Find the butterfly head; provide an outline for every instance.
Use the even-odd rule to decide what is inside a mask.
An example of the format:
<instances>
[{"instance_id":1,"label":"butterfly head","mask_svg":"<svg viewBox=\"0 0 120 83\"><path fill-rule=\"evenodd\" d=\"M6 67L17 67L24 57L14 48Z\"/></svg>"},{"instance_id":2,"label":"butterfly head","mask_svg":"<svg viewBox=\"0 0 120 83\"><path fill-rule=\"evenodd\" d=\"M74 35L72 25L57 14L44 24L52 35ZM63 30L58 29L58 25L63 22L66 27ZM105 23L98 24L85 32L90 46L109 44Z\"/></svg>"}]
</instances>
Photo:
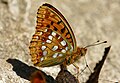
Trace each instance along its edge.
<instances>
[{"instance_id":1,"label":"butterfly head","mask_svg":"<svg viewBox=\"0 0 120 83\"><path fill-rule=\"evenodd\" d=\"M81 56L85 56L86 52L87 52L87 48L82 48L78 47L77 49L77 53L76 51L77 55Z\"/></svg>"},{"instance_id":2,"label":"butterfly head","mask_svg":"<svg viewBox=\"0 0 120 83\"><path fill-rule=\"evenodd\" d=\"M73 61L74 62L80 59L82 57L80 56L85 56L85 55L87 51L87 50L88 49L84 48L77 47L77 51L74 53L72 57Z\"/></svg>"},{"instance_id":3,"label":"butterfly head","mask_svg":"<svg viewBox=\"0 0 120 83\"><path fill-rule=\"evenodd\" d=\"M87 48L93 46L99 45L100 44L107 43L107 41L100 42L98 41L94 43L86 46L82 48L78 47L77 48L77 52L76 50L75 55L81 57L81 56L85 56L86 52L87 52Z\"/></svg>"}]
</instances>

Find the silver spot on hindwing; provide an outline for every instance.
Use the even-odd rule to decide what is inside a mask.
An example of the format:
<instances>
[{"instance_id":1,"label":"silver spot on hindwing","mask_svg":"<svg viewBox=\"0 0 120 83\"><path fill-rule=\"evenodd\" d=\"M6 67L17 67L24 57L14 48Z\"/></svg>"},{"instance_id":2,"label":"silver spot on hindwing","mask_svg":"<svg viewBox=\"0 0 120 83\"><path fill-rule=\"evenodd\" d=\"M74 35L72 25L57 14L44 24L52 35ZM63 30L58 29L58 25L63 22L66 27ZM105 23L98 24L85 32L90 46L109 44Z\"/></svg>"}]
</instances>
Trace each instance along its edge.
<instances>
[{"instance_id":1,"label":"silver spot on hindwing","mask_svg":"<svg viewBox=\"0 0 120 83\"><path fill-rule=\"evenodd\" d=\"M47 43L51 43L53 41L49 40L46 40Z\"/></svg>"},{"instance_id":2,"label":"silver spot on hindwing","mask_svg":"<svg viewBox=\"0 0 120 83\"><path fill-rule=\"evenodd\" d=\"M40 57L40 61L43 61L44 60L43 56L41 59Z\"/></svg>"},{"instance_id":3,"label":"silver spot on hindwing","mask_svg":"<svg viewBox=\"0 0 120 83\"><path fill-rule=\"evenodd\" d=\"M54 32L52 32L52 36L56 36L56 33Z\"/></svg>"},{"instance_id":4,"label":"silver spot on hindwing","mask_svg":"<svg viewBox=\"0 0 120 83\"><path fill-rule=\"evenodd\" d=\"M58 49L58 46L53 46L52 50L54 51Z\"/></svg>"},{"instance_id":5,"label":"silver spot on hindwing","mask_svg":"<svg viewBox=\"0 0 120 83\"><path fill-rule=\"evenodd\" d=\"M48 37L51 41L53 37L50 35Z\"/></svg>"},{"instance_id":6,"label":"silver spot on hindwing","mask_svg":"<svg viewBox=\"0 0 120 83\"><path fill-rule=\"evenodd\" d=\"M60 42L62 46L65 46L66 44L66 40L65 42L64 40Z\"/></svg>"},{"instance_id":7,"label":"silver spot on hindwing","mask_svg":"<svg viewBox=\"0 0 120 83\"><path fill-rule=\"evenodd\" d=\"M61 52L66 53L66 50L62 49Z\"/></svg>"},{"instance_id":8,"label":"silver spot on hindwing","mask_svg":"<svg viewBox=\"0 0 120 83\"><path fill-rule=\"evenodd\" d=\"M57 55L61 57L64 55L62 54Z\"/></svg>"},{"instance_id":9,"label":"silver spot on hindwing","mask_svg":"<svg viewBox=\"0 0 120 83\"><path fill-rule=\"evenodd\" d=\"M47 50L43 51L43 55L46 56L47 55L47 51L45 51Z\"/></svg>"},{"instance_id":10,"label":"silver spot on hindwing","mask_svg":"<svg viewBox=\"0 0 120 83\"><path fill-rule=\"evenodd\" d=\"M46 49L46 46L42 46L41 49L44 50Z\"/></svg>"},{"instance_id":11,"label":"silver spot on hindwing","mask_svg":"<svg viewBox=\"0 0 120 83\"><path fill-rule=\"evenodd\" d=\"M58 54L59 53L55 53L54 55L53 53L53 58L56 58Z\"/></svg>"}]
</instances>

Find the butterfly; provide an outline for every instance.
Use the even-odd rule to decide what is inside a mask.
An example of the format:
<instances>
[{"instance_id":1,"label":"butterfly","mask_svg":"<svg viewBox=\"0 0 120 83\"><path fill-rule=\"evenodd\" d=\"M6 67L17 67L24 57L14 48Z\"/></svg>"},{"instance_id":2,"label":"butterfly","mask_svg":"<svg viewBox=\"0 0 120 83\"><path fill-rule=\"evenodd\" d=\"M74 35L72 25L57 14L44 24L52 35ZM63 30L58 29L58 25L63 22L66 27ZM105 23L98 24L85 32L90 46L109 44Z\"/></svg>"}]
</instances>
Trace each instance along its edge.
<instances>
[{"instance_id":1,"label":"butterfly","mask_svg":"<svg viewBox=\"0 0 120 83\"><path fill-rule=\"evenodd\" d=\"M49 4L45 3L38 9L37 16L37 23L35 32L30 43L29 50L30 48L30 54L32 58L32 61L35 66L44 67L48 67L56 65L60 65L62 64L66 66L72 64L79 59L80 59L80 57L85 55L87 50L88 49L84 48L77 47L76 42L76 40L73 32L72 29L69 24L65 18L56 8Z\"/></svg>"}]
</instances>

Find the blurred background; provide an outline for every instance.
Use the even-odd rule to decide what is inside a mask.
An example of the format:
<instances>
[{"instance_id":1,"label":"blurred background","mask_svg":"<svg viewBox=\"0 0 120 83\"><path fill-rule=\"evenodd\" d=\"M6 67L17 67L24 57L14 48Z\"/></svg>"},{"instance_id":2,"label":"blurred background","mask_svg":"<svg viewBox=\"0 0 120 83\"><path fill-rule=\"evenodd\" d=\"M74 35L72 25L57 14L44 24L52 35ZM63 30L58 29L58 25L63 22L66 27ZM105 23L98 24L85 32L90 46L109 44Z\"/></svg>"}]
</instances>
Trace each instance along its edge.
<instances>
[{"instance_id":1,"label":"blurred background","mask_svg":"<svg viewBox=\"0 0 120 83\"><path fill-rule=\"evenodd\" d=\"M0 0L0 83L29 83L29 81L22 78L17 75L16 74L12 69L12 65L9 64L5 61L10 58L17 59L27 64L28 65L33 66L30 55L29 54L29 43L35 31L36 21L36 14L39 7L40 6L44 3L48 3L52 5L58 9L66 18L71 26L76 38L78 46L83 47L90 44L95 42L98 40L102 41L107 40L108 42L107 44L103 44L101 45L88 48L88 50L86 56L87 62L92 71L95 65L102 57L104 52L104 48L111 45L111 49L107 58L100 74L100 78L99 83L112 83L116 82L120 80L120 50L119 52L120 46L120 0ZM56 67L37 68L41 69L55 78L57 75L59 71L59 66L54 66ZM79 77L80 82L82 83L86 81L91 73L87 68ZM80 68L80 70L84 69L86 65L85 66L85 62L84 58L82 58L76 63ZM70 65L68 68L71 73L74 74L76 73L76 69L74 66Z\"/></svg>"}]
</instances>

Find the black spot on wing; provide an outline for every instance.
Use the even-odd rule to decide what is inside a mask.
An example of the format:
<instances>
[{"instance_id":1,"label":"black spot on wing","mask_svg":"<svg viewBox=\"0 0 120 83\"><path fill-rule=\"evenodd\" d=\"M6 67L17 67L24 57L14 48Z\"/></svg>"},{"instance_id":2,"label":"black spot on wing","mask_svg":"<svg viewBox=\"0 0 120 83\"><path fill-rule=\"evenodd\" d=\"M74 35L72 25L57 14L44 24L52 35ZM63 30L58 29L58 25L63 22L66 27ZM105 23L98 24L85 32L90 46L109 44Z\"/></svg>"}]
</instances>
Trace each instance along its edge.
<instances>
[{"instance_id":1,"label":"black spot on wing","mask_svg":"<svg viewBox=\"0 0 120 83\"><path fill-rule=\"evenodd\" d=\"M65 31L65 27L61 29L61 32L64 33Z\"/></svg>"},{"instance_id":2,"label":"black spot on wing","mask_svg":"<svg viewBox=\"0 0 120 83\"><path fill-rule=\"evenodd\" d=\"M61 20L56 23L59 24L63 21Z\"/></svg>"},{"instance_id":3,"label":"black spot on wing","mask_svg":"<svg viewBox=\"0 0 120 83\"><path fill-rule=\"evenodd\" d=\"M58 30L54 25L54 30L57 31Z\"/></svg>"},{"instance_id":4,"label":"black spot on wing","mask_svg":"<svg viewBox=\"0 0 120 83\"><path fill-rule=\"evenodd\" d=\"M50 28L50 25L45 26L49 28Z\"/></svg>"}]
</instances>

